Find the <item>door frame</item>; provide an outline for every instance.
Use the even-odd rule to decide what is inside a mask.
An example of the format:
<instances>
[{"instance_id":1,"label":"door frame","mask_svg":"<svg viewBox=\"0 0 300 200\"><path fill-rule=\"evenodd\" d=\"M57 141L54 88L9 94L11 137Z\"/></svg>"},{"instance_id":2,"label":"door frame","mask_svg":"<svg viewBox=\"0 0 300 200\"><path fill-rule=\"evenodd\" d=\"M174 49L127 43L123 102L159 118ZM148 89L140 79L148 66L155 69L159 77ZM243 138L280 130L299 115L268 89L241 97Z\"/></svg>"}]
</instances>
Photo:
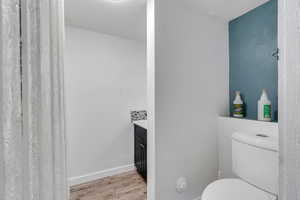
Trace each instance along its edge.
<instances>
[{"instance_id":1,"label":"door frame","mask_svg":"<svg viewBox=\"0 0 300 200\"><path fill-rule=\"evenodd\" d=\"M147 124L148 122L147 129L147 160L148 158L147 165L147 200L156 200L156 148L155 125L155 42L155 0L147 0L147 49L146 47L147 55L147 114Z\"/></svg>"},{"instance_id":2,"label":"door frame","mask_svg":"<svg viewBox=\"0 0 300 200\"><path fill-rule=\"evenodd\" d=\"M278 94L279 104L279 138L280 148L279 195L279 200L298 200L299 196L296 194L300 192L299 186L300 174L300 134L298 133L300 130L300 78L299 79L300 71L299 47L300 43L300 0L278 0L278 43L280 51L280 57L278 67L278 78L279 90Z\"/></svg>"}]
</instances>

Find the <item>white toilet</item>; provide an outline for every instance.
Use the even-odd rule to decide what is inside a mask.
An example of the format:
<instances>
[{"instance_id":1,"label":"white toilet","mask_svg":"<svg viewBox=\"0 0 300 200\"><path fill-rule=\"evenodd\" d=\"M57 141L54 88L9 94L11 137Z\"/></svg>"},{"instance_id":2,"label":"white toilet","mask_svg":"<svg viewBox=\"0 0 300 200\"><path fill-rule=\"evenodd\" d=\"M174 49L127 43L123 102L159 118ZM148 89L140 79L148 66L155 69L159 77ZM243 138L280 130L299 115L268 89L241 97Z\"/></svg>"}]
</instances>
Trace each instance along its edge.
<instances>
[{"instance_id":1,"label":"white toilet","mask_svg":"<svg viewBox=\"0 0 300 200\"><path fill-rule=\"evenodd\" d=\"M218 180L207 186L202 195L202 200L277 200L278 190L278 168L279 170L278 136L274 135L264 135L252 133L234 133L232 136L232 164L233 172L241 179L224 179Z\"/></svg>"}]
</instances>

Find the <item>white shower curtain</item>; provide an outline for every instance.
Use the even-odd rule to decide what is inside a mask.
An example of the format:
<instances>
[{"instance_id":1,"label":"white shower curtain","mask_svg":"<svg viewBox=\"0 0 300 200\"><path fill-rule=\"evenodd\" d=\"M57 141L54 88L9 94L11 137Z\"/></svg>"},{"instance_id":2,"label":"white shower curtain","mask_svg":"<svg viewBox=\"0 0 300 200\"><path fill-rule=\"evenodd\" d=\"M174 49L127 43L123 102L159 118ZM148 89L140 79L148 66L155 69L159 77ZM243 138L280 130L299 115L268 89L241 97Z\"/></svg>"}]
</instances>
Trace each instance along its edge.
<instances>
[{"instance_id":1,"label":"white shower curtain","mask_svg":"<svg viewBox=\"0 0 300 200\"><path fill-rule=\"evenodd\" d=\"M21 96L20 56L20 40L19 11L18 0L1 0L0 13L0 49L1 47L0 56L0 60L1 64L0 69L0 146L0 200L13 200L22 199L22 190L23 192L22 183L23 178L22 159L22 139Z\"/></svg>"},{"instance_id":2,"label":"white shower curtain","mask_svg":"<svg viewBox=\"0 0 300 200\"><path fill-rule=\"evenodd\" d=\"M1 130L0 141L0 200L68 200L68 194L66 164L66 146L64 120L63 63L63 0L0 0L1 42L0 96L1 100L0 123ZM22 38L22 48L20 48L20 38Z\"/></svg>"}]
</instances>

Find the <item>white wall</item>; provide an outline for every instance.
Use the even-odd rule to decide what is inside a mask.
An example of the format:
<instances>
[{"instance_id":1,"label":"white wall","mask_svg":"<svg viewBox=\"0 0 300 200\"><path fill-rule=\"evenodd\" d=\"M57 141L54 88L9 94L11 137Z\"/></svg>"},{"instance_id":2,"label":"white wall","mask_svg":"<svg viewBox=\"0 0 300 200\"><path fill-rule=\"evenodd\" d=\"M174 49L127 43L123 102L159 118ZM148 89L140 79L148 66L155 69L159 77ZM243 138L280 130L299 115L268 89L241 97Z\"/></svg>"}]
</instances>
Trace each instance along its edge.
<instances>
[{"instance_id":1,"label":"white wall","mask_svg":"<svg viewBox=\"0 0 300 200\"><path fill-rule=\"evenodd\" d=\"M215 18L202 15L194 11L185 8L181 0L156 0L155 20L156 24L155 37L155 128L156 154L156 200L180 200L184 199L191 200L200 196L204 188L211 182L217 179L218 165L217 126L217 116L227 114L228 108L228 27L227 23ZM175 189L176 181L181 175L188 179L188 190L180 195Z\"/></svg>"},{"instance_id":2,"label":"white wall","mask_svg":"<svg viewBox=\"0 0 300 200\"><path fill-rule=\"evenodd\" d=\"M232 171L232 134L236 132L253 132L265 134L270 135L274 135L278 138L278 124L276 123L264 122L260 121L243 119L239 119L227 117L218 117L218 121L219 155L219 178L234 178L236 177Z\"/></svg>"},{"instance_id":3,"label":"white wall","mask_svg":"<svg viewBox=\"0 0 300 200\"><path fill-rule=\"evenodd\" d=\"M130 110L146 108L146 64L145 45L141 43L72 27L67 27L66 32L66 45L65 78L67 133L69 145L70 177L76 177L85 175L116 167L133 164L133 132L129 114Z\"/></svg>"}]
</instances>

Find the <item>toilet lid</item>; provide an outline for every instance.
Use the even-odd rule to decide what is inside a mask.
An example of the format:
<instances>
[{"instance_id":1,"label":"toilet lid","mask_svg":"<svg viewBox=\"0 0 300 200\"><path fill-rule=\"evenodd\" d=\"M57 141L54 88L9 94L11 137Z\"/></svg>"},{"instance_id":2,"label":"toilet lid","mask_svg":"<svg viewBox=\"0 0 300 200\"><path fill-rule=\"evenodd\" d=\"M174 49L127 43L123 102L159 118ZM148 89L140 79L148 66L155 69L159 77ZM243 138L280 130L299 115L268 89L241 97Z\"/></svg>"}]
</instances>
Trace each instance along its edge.
<instances>
[{"instance_id":1,"label":"toilet lid","mask_svg":"<svg viewBox=\"0 0 300 200\"><path fill-rule=\"evenodd\" d=\"M277 200L276 196L273 195L269 193L263 191L239 179L221 179L210 184L204 191L202 196L202 200Z\"/></svg>"}]
</instances>

